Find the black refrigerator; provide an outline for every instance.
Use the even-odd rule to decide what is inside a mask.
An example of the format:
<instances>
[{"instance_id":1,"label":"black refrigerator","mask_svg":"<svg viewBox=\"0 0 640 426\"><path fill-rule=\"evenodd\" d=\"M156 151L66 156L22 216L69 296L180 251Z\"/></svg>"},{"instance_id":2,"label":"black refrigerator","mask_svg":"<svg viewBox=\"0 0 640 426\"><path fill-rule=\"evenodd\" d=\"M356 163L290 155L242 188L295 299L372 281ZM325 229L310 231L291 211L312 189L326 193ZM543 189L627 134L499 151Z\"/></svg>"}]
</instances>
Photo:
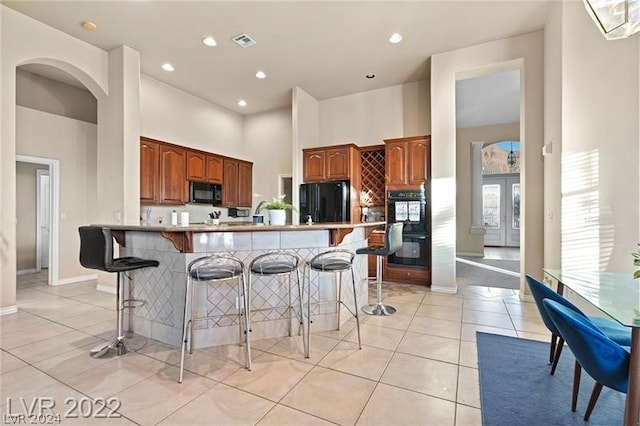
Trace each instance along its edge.
<instances>
[{"instance_id":1,"label":"black refrigerator","mask_svg":"<svg viewBox=\"0 0 640 426\"><path fill-rule=\"evenodd\" d=\"M344 223L350 223L350 185L349 181L341 181L337 182L331 182L300 184L300 224L308 222L308 216L311 216L314 223L329 223L333 222Z\"/></svg>"}]
</instances>

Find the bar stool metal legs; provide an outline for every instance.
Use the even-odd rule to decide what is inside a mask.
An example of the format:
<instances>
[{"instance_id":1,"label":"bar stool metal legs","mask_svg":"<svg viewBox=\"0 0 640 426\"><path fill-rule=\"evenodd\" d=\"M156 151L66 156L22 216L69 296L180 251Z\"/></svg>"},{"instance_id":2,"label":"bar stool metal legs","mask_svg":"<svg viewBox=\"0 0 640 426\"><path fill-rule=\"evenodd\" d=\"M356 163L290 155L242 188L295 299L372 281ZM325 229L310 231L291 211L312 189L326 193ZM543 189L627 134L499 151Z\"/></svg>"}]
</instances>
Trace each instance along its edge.
<instances>
[{"instance_id":1,"label":"bar stool metal legs","mask_svg":"<svg viewBox=\"0 0 640 426\"><path fill-rule=\"evenodd\" d=\"M382 303L382 256L376 256L376 274L377 296L377 303L365 306L362 309L365 313L370 315L387 316L394 314L397 310L393 307Z\"/></svg>"},{"instance_id":2,"label":"bar stool metal legs","mask_svg":"<svg viewBox=\"0 0 640 426\"><path fill-rule=\"evenodd\" d=\"M249 267L249 275L247 313L248 322L250 325L251 304L254 295L252 282L253 276L274 276L279 278L286 275L288 280L287 284L287 303L288 325L288 335L292 337L292 324L294 311L291 294L291 276L295 270L296 280L296 284L298 291L298 312L296 316L299 324L299 328L298 332L302 334L303 344L306 342L304 333L303 308L303 296L302 283L300 279L299 268L299 258L291 253L281 252L271 252L256 257L251 263ZM249 360L249 366L251 366L251 360ZM251 330L249 325L249 332Z\"/></svg>"},{"instance_id":3,"label":"bar stool metal legs","mask_svg":"<svg viewBox=\"0 0 640 426\"><path fill-rule=\"evenodd\" d=\"M339 249L321 253L312 258L307 265L307 329L305 349L305 357L310 358L310 336L311 332L310 327L312 322L311 317L311 291L310 287L311 279L311 271L322 272L330 272L337 276L336 289L336 301L324 302L319 302L319 304L328 303L335 303L337 312L337 324L338 330L340 329L341 315L341 306L344 306L352 315L356 320L356 325L358 337L358 347L362 350L360 327L360 320L358 310L357 293L353 268L354 253L343 249ZM348 270L351 272L351 277L354 302L353 310L342 301L342 273Z\"/></svg>"},{"instance_id":4,"label":"bar stool metal legs","mask_svg":"<svg viewBox=\"0 0 640 426\"><path fill-rule=\"evenodd\" d=\"M231 315L238 317L240 338L240 344L242 344L242 335L246 337L245 354L245 367L250 370L251 366L250 345L248 318L248 308L247 287L244 264L235 257L224 255L213 255L199 258L191 262L187 268L187 282L185 292L185 300L179 376L178 382L182 383L183 379L184 361L187 344L191 353L193 353L193 321ZM195 283L202 282L212 282L225 281L231 279L238 279L238 295L237 314L222 314L214 316L207 315L200 317L194 318L193 312Z\"/></svg>"}]
</instances>

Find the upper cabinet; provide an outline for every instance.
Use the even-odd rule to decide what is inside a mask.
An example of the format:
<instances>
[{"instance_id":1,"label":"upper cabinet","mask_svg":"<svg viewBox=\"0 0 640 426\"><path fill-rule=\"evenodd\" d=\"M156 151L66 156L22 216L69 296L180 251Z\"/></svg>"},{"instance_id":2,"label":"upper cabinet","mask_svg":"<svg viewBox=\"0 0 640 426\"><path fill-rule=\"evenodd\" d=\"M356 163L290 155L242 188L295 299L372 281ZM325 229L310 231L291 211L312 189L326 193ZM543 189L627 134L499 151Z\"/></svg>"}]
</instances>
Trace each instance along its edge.
<instances>
[{"instance_id":1,"label":"upper cabinet","mask_svg":"<svg viewBox=\"0 0 640 426\"><path fill-rule=\"evenodd\" d=\"M223 176L223 162L222 157L204 152L192 150L186 150L187 172L187 180L192 181L215 183L221 183Z\"/></svg>"},{"instance_id":2,"label":"upper cabinet","mask_svg":"<svg viewBox=\"0 0 640 426\"><path fill-rule=\"evenodd\" d=\"M224 157L211 153L196 150L144 137L140 137L140 203L147 205L183 205L188 202L189 181L204 182L219 184L223 186L223 205L229 207L252 207L252 163L246 161Z\"/></svg>"},{"instance_id":3,"label":"upper cabinet","mask_svg":"<svg viewBox=\"0 0 640 426\"><path fill-rule=\"evenodd\" d=\"M175 146L160 144L160 187L159 204L176 205L186 204L187 198L186 163L186 153L184 149Z\"/></svg>"},{"instance_id":4,"label":"upper cabinet","mask_svg":"<svg viewBox=\"0 0 640 426\"><path fill-rule=\"evenodd\" d=\"M186 150L177 146L163 143L149 138L141 137L140 144L140 204L180 205L185 204L187 197L186 174Z\"/></svg>"},{"instance_id":5,"label":"upper cabinet","mask_svg":"<svg viewBox=\"0 0 640 426\"><path fill-rule=\"evenodd\" d=\"M411 137L385 140L385 165L386 183L387 187L404 186L419 186L428 182L430 178L430 136Z\"/></svg>"},{"instance_id":6,"label":"upper cabinet","mask_svg":"<svg viewBox=\"0 0 640 426\"><path fill-rule=\"evenodd\" d=\"M228 158L224 158L223 163L223 198L222 205L226 207L251 207L252 203L252 163L240 160Z\"/></svg>"},{"instance_id":7,"label":"upper cabinet","mask_svg":"<svg viewBox=\"0 0 640 426\"><path fill-rule=\"evenodd\" d=\"M356 146L352 144L344 145L306 149L303 150L303 178L305 182L331 181L344 180L351 180L356 178L359 161L359 155Z\"/></svg>"},{"instance_id":8,"label":"upper cabinet","mask_svg":"<svg viewBox=\"0 0 640 426\"><path fill-rule=\"evenodd\" d=\"M140 200L141 204L158 204L159 200L159 143L145 138L141 138L140 147Z\"/></svg>"}]
</instances>

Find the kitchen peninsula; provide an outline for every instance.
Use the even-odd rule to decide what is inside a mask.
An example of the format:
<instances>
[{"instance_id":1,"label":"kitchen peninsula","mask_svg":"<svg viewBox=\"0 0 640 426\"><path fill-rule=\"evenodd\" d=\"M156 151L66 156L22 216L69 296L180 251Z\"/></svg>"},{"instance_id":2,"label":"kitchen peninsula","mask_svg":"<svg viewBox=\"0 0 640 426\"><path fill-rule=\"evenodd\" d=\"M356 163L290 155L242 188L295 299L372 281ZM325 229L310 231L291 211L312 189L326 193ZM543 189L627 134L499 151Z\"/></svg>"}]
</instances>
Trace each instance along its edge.
<instances>
[{"instance_id":1,"label":"kitchen peninsula","mask_svg":"<svg viewBox=\"0 0 640 426\"><path fill-rule=\"evenodd\" d=\"M369 222L360 224L327 224L274 226L241 224L170 226L98 225L109 229L120 246L119 256L135 256L160 261L159 267L133 271L134 284L132 297L146 301L144 305L131 310L127 319L133 333L179 347L181 338L187 265L196 258L214 253L227 253L237 257L248 266L252 259L264 253L279 250L291 252L301 259L300 279L304 276L304 262L321 252L336 248L352 251L367 245L367 238L374 229L384 226L384 222ZM288 332L286 310L287 285L272 277L253 277L253 308L278 307L282 309L252 312L252 339L286 336ZM335 287L332 274L312 274L310 286L306 285L311 294L313 331L336 329L335 308L319 309L318 301L335 300ZM209 286L199 286L194 309L216 314L233 314L237 312L235 281L215 283ZM194 325L194 348L238 342L237 317L228 316L214 320L200 321ZM367 257L355 256L353 268L355 277L359 307L367 304ZM343 301L352 299L351 285L343 285ZM350 280L349 274L343 274L343 280ZM296 292L292 292L292 297L297 297ZM341 319L350 317L342 314Z\"/></svg>"}]
</instances>

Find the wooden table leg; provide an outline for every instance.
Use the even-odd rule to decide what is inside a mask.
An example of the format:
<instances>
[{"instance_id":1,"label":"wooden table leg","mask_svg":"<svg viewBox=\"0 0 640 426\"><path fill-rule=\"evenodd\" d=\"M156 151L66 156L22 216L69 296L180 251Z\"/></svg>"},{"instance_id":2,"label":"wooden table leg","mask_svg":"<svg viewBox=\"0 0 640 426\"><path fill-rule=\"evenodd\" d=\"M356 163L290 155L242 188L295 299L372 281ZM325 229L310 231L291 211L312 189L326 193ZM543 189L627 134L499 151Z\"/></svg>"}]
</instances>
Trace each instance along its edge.
<instances>
[{"instance_id":1,"label":"wooden table leg","mask_svg":"<svg viewBox=\"0 0 640 426\"><path fill-rule=\"evenodd\" d=\"M624 424L627 426L638 426L640 414L640 327L632 327L632 340L629 373L628 390L626 400L624 418Z\"/></svg>"}]
</instances>

